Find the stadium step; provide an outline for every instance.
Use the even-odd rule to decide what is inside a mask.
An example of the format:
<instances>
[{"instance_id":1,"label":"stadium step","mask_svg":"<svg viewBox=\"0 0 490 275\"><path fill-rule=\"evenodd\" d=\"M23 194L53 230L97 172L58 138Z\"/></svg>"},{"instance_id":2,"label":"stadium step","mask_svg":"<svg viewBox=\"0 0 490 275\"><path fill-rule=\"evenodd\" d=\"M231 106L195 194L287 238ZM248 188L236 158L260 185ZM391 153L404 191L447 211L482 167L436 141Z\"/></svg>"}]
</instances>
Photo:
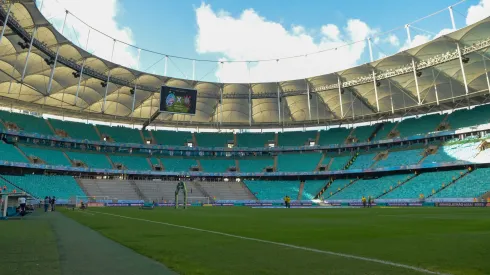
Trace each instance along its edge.
<instances>
[{"instance_id":1,"label":"stadium step","mask_svg":"<svg viewBox=\"0 0 490 275\"><path fill-rule=\"evenodd\" d=\"M30 162L31 162L29 158L18 146L14 145L15 149L27 160Z\"/></svg>"},{"instance_id":2,"label":"stadium step","mask_svg":"<svg viewBox=\"0 0 490 275\"><path fill-rule=\"evenodd\" d=\"M73 162L66 153L65 151L61 151L64 156L69 162L70 163L72 164L73 167Z\"/></svg>"},{"instance_id":3,"label":"stadium step","mask_svg":"<svg viewBox=\"0 0 490 275\"><path fill-rule=\"evenodd\" d=\"M74 178L76 182L85 194L85 195L89 196L89 193L83 184L80 180L79 178L75 178L74 176Z\"/></svg>"},{"instance_id":4,"label":"stadium step","mask_svg":"<svg viewBox=\"0 0 490 275\"><path fill-rule=\"evenodd\" d=\"M214 202L215 201L215 197L210 194L205 190L200 183L196 181L197 182L193 182L195 187L205 196L203 197L207 197L210 198L211 202Z\"/></svg>"},{"instance_id":5,"label":"stadium step","mask_svg":"<svg viewBox=\"0 0 490 275\"><path fill-rule=\"evenodd\" d=\"M242 187L246 192L248 195L251 201L252 200L259 200L253 193L245 183L241 181L242 182L239 182Z\"/></svg>"},{"instance_id":6,"label":"stadium step","mask_svg":"<svg viewBox=\"0 0 490 275\"><path fill-rule=\"evenodd\" d=\"M320 166L321 167L325 157L325 153L324 155L323 153L319 161L316 166L315 170L313 171L319 171Z\"/></svg>"},{"instance_id":7,"label":"stadium step","mask_svg":"<svg viewBox=\"0 0 490 275\"><path fill-rule=\"evenodd\" d=\"M47 119L45 119L46 124L47 124L51 131L52 131L53 135L56 135L56 131L52 125L51 124L49 120Z\"/></svg>"},{"instance_id":8,"label":"stadium step","mask_svg":"<svg viewBox=\"0 0 490 275\"><path fill-rule=\"evenodd\" d=\"M93 125L93 127L99 138L99 140L102 140L102 136L99 130L96 126L97 125Z\"/></svg>"},{"instance_id":9,"label":"stadium step","mask_svg":"<svg viewBox=\"0 0 490 275\"><path fill-rule=\"evenodd\" d=\"M353 180L350 183L343 187L341 189L334 192L329 196L328 195L327 199L341 192L347 188L348 188L355 183L361 179L357 178ZM326 191L329 189L325 190Z\"/></svg>"},{"instance_id":10,"label":"stadium step","mask_svg":"<svg viewBox=\"0 0 490 275\"><path fill-rule=\"evenodd\" d=\"M147 201L148 199L141 191L137 185L134 180L130 180L129 182L131 186L139 197L140 197L141 200L143 200Z\"/></svg>"},{"instance_id":11,"label":"stadium step","mask_svg":"<svg viewBox=\"0 0 490 275\"><path fill-rule=\"evenodd\" d=\"M299 190L297 198L297 200L301 200L304 188L305 182L303 181L300 182Z\"/></svg>"},{"instance_id":12,"label":"stadium step","mask_svg":"<svg viewBox=\"0 0 490 275\"><path fill-rule=\"evenodd\" d=\"M441 192L450 186L457 183L460 179L466 176L470 173L474 171L474 169L468 169L465 173L461 174L461 175L453 180L448 184L443 186L434 192L430 194L430 195L426 197L429 198L435 195L440 192Z\"/></svg>"},{"instance_id":13,"label":"stadium step","mask_svg":"<svg viewBox=\"0 0 490 275\"><path fill-rule=\"evenodd\" d=\"M379 199L386 195L387 194L393 191L402 186L413 179L414 178L418 176L419 174L420 173L415 173L415 174L408 178L404 181L399 184L398 184L393 188L388 191L389 192L384 193L374 199Z\"/></svg>"},{"instance_id":14,"label":"stadium step","mask_svg":"<svg viewBox=\"0 0 490 275\"><path fill-rule=\"evenodd\" d=\"M384 123L379 123L371 134L368 138L368 141L370 141L374 139L374 138L377 134L383 127Z\"/></svg>"}]
</instances>

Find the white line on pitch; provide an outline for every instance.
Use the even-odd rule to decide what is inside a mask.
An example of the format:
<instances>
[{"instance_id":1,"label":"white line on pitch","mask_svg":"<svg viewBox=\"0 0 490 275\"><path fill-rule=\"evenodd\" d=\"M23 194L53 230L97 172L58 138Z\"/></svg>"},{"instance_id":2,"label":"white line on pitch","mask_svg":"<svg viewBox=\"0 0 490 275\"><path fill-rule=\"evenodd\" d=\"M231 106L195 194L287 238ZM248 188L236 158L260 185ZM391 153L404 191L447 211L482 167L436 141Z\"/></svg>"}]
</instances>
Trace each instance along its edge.
<instances>
[{"instance_id":1,"label":"white line on pitch","mask_svg":"<svg viewBox=\"0 0 490 275\"><path fill-rule=\"evenodd\" d=\"M348 254L316 249L277 242L254 238L247 237L236 235L215 231L203 229L180 225L163 222L149 220L114 214L95 211L89 211L95 213L112 216L128 219L164 225L174 227L197 231L209 233L219 235L246 240L258 242L271 244L284 247L319 253L324 254L332 255L341 257L376 263L417 271L422 273L440 275L450 275L452 274L438 272L403 264L378 259L359 256Z\"/></svg>"}]
</instances>

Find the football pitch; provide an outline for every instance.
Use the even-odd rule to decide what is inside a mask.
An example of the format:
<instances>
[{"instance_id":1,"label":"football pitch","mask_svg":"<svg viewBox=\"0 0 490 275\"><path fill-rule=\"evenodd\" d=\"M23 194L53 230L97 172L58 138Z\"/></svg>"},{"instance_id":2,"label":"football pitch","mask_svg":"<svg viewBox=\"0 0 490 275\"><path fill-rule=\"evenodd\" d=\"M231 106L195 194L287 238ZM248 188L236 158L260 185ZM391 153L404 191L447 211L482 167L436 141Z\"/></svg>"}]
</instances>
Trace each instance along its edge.
<instances>
[{"instance_id":1,"label":"football pitch","mask_svg":"<svg viewBox=\"0 0 490 275\"><path fill-rule=\"evenodd\" d=\"M490 208L382 208L360 209L257 209L242 207L192 207L186 210L166 208L147 210L127 207L123 208L94 208L84 211L62 210L65 215L142 254L163 263L180 274L382 274L490 274Z\"/></svg>"}]
</instances>

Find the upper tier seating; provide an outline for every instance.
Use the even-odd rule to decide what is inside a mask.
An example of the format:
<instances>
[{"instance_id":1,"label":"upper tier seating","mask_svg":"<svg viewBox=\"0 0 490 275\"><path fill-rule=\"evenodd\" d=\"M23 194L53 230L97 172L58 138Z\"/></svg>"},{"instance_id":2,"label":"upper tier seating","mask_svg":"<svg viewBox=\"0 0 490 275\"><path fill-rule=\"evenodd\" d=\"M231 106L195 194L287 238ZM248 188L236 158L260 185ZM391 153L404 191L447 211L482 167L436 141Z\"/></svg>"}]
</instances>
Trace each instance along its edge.
<instances>
[{"instance_id":1,"label":"upper tier seating","mask_svg":"<svg viewBox=\"0 0 490 275\"><path fill-rule=\"evenodd\" d=\"M300 181L270 181L256 180L254 181L246 181L245 183L252 193L260 200L282 200L287 194L294 201L298 196Z\"/></svg>"},{"instance_id":2,"label":"upper tier seating","mask_svg":"<svg viewBox=\"0 0 490 275\"><path fill-rule=\"evenodd\" d=\"M373 137L373 141L377 141L387 139L388 137L388 135L395 126L396 125L396 121L395 123L391 122L384 122L383 125L376 134L374 138Z\"/></svg>"},{"instance_id":3,"label":"upper tier seating","mask_svg":"<svg viewBox=\"0 0 490 275\"><path fill-rule=\"evenodd\" d=\"M203 189L212 199L219 200L255 200L255 197L251 194L249 190L246 189L242 183L236 182L201 182L200 185Z\"/></svg>"},{"instance_id":4,"label":"upper tier seating","mask_svg":"<svg viewBox=\"0 0 490 275\"><path fill-rule=\"evenodd\" d=\"M57 176L35 175L16 176L4 175L4 177L24 190L34 196L39 198L43 198L46 196L54 196L57 198L66 200L74 198L76 196L86 196L73 177L69 176Z\"/></svg>"},{"instance_id":5,"label":"upper tier seating","mask_svg":"<svg viewBox=\"0 0 490 275\"><path fill-rule=\"evenodd\" d=\"M328 165L331 161L330 167L329 165L328 170L333 171L339 170L343 170L348 161L353 157L349 155L345 156L341 156L329 157L325 157L322 164L324 165ZM333 159L332 161L330 160Z\"/></svg>"},{"instance_id":6,"label":"upper tier seating","mask_svg":"<svg viewBox=\"0 0 490 275\"><path fill-rule=\"evenodd\" d=\"M318 143L320 145L340 144L344 144L351 130L352 129L348 129L340 127L341 128L332 128L326 131L320 131L320 137Z\"/></svg>"},{"instance_id":7,"label":"upper tier seating","mask_svg":"<svg viewBox=\"0 0 490 275\"><path fill-rule=\"evenodd\" d=\"M328 182L325 180L307 180L304 185L301 200L310 200L314 199L314 198L326 184Z\"/></svg>"},{"instance_id":8,"label":"upper tier seating","mask_svg":"<svg viewBox=\"0 0 490 275\"><path fill-rule=\"evenodd\" d=\"M390 167L410 165L414 165L418 163L422 159L424 150L423 148L421 149L402 150L396 151L390 151L386 159L382 159L378 161L375 165L375 167Z\"/></svg>"},{"instance_id":9,"label":"upper tier seating","mask_svg":"<svg viewBox=\"0 0 490 275\"><path fill-rule=\"evenodd\" d=\"M167 158L161 158L161 160L165 168L165 171L176 172L185 172L189 171L192 166L197 166L197 163L195 159L178 157L174 157L170 158L171 157Z\"/></svg>"},{"instance_id":10,"label":"upper tier seating","mask_svg":"<svg viewBox=\"0 0 490 275\"><path fill-rule=\"evenodd\" d=\"M369 138L373 133L375 130L377 126L377 125L378 124L374 125L356 127L352 135L353 136L357 138L358 142L367 142Z\"/></svg>"},{"instance_id":11,"label":"upper tier seating","mask_svg":"<svg viewBox=\"0 0 490 275\"><path fill-rule=\"evenodd\" d=\"M378 153L379 152L375 152L373 153L361 154L357 156L356 160L353 163L349 168L349 170L352 169L367 169L371 167L374 163L375 162L374 158Z\"/></svg>"},{"instance_id":12,"label":"upper tier seating","mask_svg":"<svg viewBox=\"0 0 490 275\"><path fill-rule=\"evenodd\" d=\"M375 179L368 179L360 180L356 182L340 192L329 198L338 200L345 199L361 199L362 196L376 198L386 192L390 190L390 188L394 188L400 183L404 181L412 175L395 175L391 176L386 176Z\"/></svg>"},{"instance_id":13,"label":"upper tier seating","mask_svg":"<svg viewBox=\"0 0 490 275\"><path fill-rule=\"evenodd\" d=\"M90 168L111 169L113 168L106 156L106 155L102 154L92 153L66 151L66 153L72 161L76 160L81 161Z\"/></svg>"},{"instance_id":14,"label":"upper tier seating","mask_svg":"<svg viewBox=\"0 0 490 275\"><path fill-rule=\"evenodd\" d=\"M432 198L479 198L485 193L490 191L490 168L478 168L460 179L440 192L435 194Z\"/></svg>"},{"instance_id":15,"label":"upper tier seating","mask_svg":"<svg viewBox=\"0 0 490 275\"><path fill-rule=\"evenodd\" d=\"M50 124L52 125L55 130L61 130L65 131L68 136L72 138L77 139L96 141L101 141L95 129L93 124L87 124L79 122L63 121L55 119L49 119Z\"/></svg>"},{"instance_id":16,"label":"upper tier seating","mask_svg":"<svg viewBox=\"0 0 490 275\"><path fill-rule=\"evenodd\" d=\"M152 131L152 134L155 139L155 142L158 144L164 145L181 146L185 146L187 141L192 139L192 133L190 132L182 132L166 131L162 131L158 130L160 131Z\"/></svg>"},{"instance_id":17,"label":"upper tier seating","mask_svg":"<svg viewBox=\"0 0 490 275\"><path fill-rule=\"evenodd\" d=\"M114 155L109 156L114 164L118 163L122 164L129 170L152 170L152 168L148 162L147 158L136 156L128 156Z\"/></svg>"},{"instance_id":18,"label":"upper tier seating","mask_svg":"<svg viewBox=\"0 0 490 275\"><path fill-rule=\"evenodd\" d=\"M98 125L97 128L98 128L101 135L103 136L107 135L112 138L113 142L128 143L139 143L139 144L143 143L143 141L139 130L125 127L115 126L112 127L103 125Z\"/></svg>"},{"instance_id":19,"label":"upper tier seating","mask_svg":"<svg viewBox=\"0 0 490 275\"><path fill-rule=\"evenodd\" d=\"M402 121L398 124L397 129L400 133L400 137L408 137L416 135L425 135L428 133L436 131L437 126L441 123L445 115L440 115L437 114L433 115L429 115L423 116L417 119L416 118L406 119Z\"/></svg>"},{"instance_id":20,"label":"upper tier seating","mask_svg":"<svg viewBox=\"0 0 490 275\"><path fill-rule=\"evenodd\" d=\"M81 179L79 180L83 187L87 192L89 196L106 196L110 199L127 200L141 200L134 187L132 186L130 181L124 180L106 180L98 179L100 180L86 179Z\"/></svg>"},{"instance_id":21,"label":"upper tier seating","mask_svg":"<svg viewBox=\"0 0 490 275\"><path fill-rule=\"evenodd\" d=\"M237 146L240 147L264 147L270 140L274 141L275 137L275 133L243 133L241 134L237 134L236 136L237 142Z\"/></svg>"},{"instance_id":22,"label":"upper tier seating","mask_svg":"<svg viewBox=\"0 0 490 275\"><path fill-rule=\"evenodd\" d=\"M478 153L478 149L479 142L470 142L468 143L461 143L444 146L439 147L436 153L428 156L424 159L423 163L436 163L451 162L460 160L471 161Z\"/></svg>"},{"instance_id":23,"label":"upper tier seating","mask_svg":"<svg viewBox=\"0 0 490 275\"><path fill-rule=\"evenodd\" d=\"M203 147L226 147L229 145L227 145L229 141L234 142L234 140L233 133L196 133L195 135L197 142L198 146Z\"/></svg>"},{"instance_id":24,"label":"upper tier seating","mask_svg":"<svg viewBox=\"0 0 490 275\"><path fill-rule=\"evenodd\" d=\"M452 113L448 116L448 122L451 128L451 129L455 129L483 124L490 123L490 105L485 105L483 106L479 106L474 108L470 110L465 109L456 111Z\"/></svg>"},{"instance_id":25,"label":"upper tier seating","mask_svg":"<svg viewBox=\"0 0 490 275\"><path fill-rule=\"evenodd\" d=\"M17 148L12 145L5 143L2 141L0 141L0 159L5 161L18 162L29 162L27 158L26 158L19 152Z\"/></svg>"},{"instance_id":26,"label":"upper tier seating","mask_svg":"<svg viewBox=\"0 0 490 275\"><path fill-rule=\"evenodd\" d=\"M235 166L235 162L234 159L201 159L200 161L202 169L205 172L227 172L228 169Z\"/></svg>"},{"instance_id":27,"label":"upper tier seating","mask_svg":"<svg viewBox=\"0 0 490 275\"><path fill-rule=\"evenodd\" d=\"M14 123L23 131L32 133L36 133L46 135L54 135L53 131L49 127L47 123L44 118L40 117L36 117L31 115L27 115L2 111L0 111L0 118L5 122L9 122Z\"/></svg>"},{"instance_id":28,"label":"upper tier seating","mask_svg":"<svg viewBox=\"0 0 490 275\"><path fill-rule=\"evenodd\" d=\"M282 154L278 156L278 161L277 170L281 172L288 172L301 171L299 172L314 171L317 165L320 160L322 155L321 153L313 152L314 153L292 154Z\"/></svg>"},{"instance_id":29,"label":"upper tier seating","mask_svg":"<svg viewBox=\"0 0 490 275\"><path fill-rule=\"evenodd\" d=\"M246 173L259 172L263 172L265 168L274 166L274 159L272 158L254 158L252 159L240 159L239 162L239 168L240 172Z\"/></svg>"},{"instance_id":30,"label":"upper tier seating","mask_svg":"<svg viewBox=\"0 0 490 275\"><path fill-rule=\"evenodd\" d=\"M452 181L453 177L458 177L461 171L449 171L431 172L423 173L416 177L415 177L403 185L381 197L383 199L418 199L421 193L426 197L430 195L434 191L438 190L443 184L447 184L446 185Z\"/></svg>"},{"instance_id":31,"label":"upper tier seating","mask_svg":"<svg viewBox=\"0 0 490 275\"><path fill-rule=\"evenodd\" d=\"M47 164L54 165L71 166L71 165L70 161L66 158L62 151L53 149L53 150L43 148L23 146L19 146L20 149L24 152L26 156L35 156L41 159Z\"/></svg>"},{"instance_id":32,"label":"upper tier seating","mask_svg":"<svg viewBox=\"0 0 490 275\"><path fill-rule=\"evenodd\" d=\"M278 146L302 146L309 145L308 142L310 139L314 141L315 140L318 133L317 131L307 131L303 132L286 132L278 133Z\"/></svg>"}]
</instances>

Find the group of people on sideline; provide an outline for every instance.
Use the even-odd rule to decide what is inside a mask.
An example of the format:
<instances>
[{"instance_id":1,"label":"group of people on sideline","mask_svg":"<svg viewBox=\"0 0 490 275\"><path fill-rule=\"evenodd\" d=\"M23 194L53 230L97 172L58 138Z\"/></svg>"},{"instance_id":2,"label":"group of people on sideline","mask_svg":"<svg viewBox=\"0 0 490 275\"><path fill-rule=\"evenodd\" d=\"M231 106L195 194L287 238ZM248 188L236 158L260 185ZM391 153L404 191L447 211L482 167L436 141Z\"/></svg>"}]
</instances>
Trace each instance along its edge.
<instances>
[{"instance_id":1,"label":"group of people on sideline","mask_svg":"<svg viewBox=\"0 0 490 275\"><path fill-rule=\"evenodd\" d=\"M372 207L373 202L374 204L374 199L370 196L369 195L367 199L364 195L361 200L364 208L369 207L369 208Z\"/></svg>"},{"instance_id":2,"label":"group of people on sideline","mask_svg":"<svg viewBox=\"0 0 490 275\"><path fill-rule=\"evenodd\" d=\"M44 199L44 201L41 200L39 202L39 206L41 209L41 204L44 202L44 212L48 212L49 208L53 213L55 210L56 198L55 196L51 197L50 196L46 196Z\"/></svg>"}]
</instances>

